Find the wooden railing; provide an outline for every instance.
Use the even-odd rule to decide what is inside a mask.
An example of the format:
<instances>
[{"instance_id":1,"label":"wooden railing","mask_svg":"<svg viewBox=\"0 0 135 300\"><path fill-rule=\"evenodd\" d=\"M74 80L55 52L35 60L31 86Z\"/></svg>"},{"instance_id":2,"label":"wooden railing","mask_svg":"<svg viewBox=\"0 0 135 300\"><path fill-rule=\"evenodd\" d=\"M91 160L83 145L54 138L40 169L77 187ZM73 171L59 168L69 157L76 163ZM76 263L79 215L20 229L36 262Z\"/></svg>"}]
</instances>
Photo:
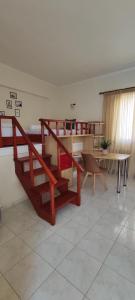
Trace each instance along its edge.
<instances>
[{"instance_id":1,"label":"wooden railing","mask_svg":"<svg viewBox=\"0 0 135 300\"><path fill-rule=\"evenodd\" d=\"M46 121L47 120L41 119L38 120L41 122L42 144L42 153L45 154L45 138L44 129L46 128L48 131L49 135L51 135L53 137L57 144L57 149L58 155L59 153L59 149L62 149L67 155L69 159L71 159L72 162L74 167L76 167L77 171L77 190L79 202L80 202L80 197L81 181L81 172L83 172L84 171L82 167L78 163L72 156L60 140L57 136L49 126ZM57 154L58 162L57 161L59 170L60 169L59 162L59 155L58 156Z\"/></svg>"},{"instance_id":2,"label":"wooden railing","mask_svg":"<svg viewBox=\"0 0 135 300\"><path fill-rule=\"evenodd\" d=\"M30 162L30 177L32 185L34 185L34 177L33 160L33 156L35 157L40 164L44 171L44 172L48 177L50 182L51 188L52 189L54 189L54 185L58 182L57 181L53 174L50 170L45 162L34 146L25 132L19 123L17 119L13 116L0 116L0 138L1 136L2 137L1 126L1 121L5 119L11 120L12 121L13 135L13 146L14 160L16 161L18 158L18 151L17 142L16 129L18 129L23 137L28 147ZM3 139L1 137L0 142Z\"/></svg>"},{"instance_id":3,"label":"wooden railing","mask_svg":"<svg viewBox=\"0 0 135 300\"><path fill-rule=\"evenodd\" d=\"M44 119L44 120L49 127L51 127L51 125L54 125L54 129L56 130L56 135L59 136L60 134L60 128L62 124L62 127L64 135L72 135L74 131L75 136L76 135L81 134L79 135L85 134L89 134L90 132L90 127L89 122L83 121L70 120L48 119ZM49 132L48 134L50 134Z\"/></svg>"},{"instance_id":4,"label":"wooden railing","mask_svg":"<svg viewBox=\"0 0 135 300\"><path fill-rule=\"evenodd\" d=\"M2 133L2 117L0 117L0 148L3 147Z\"/></svg>"}]
</instances>

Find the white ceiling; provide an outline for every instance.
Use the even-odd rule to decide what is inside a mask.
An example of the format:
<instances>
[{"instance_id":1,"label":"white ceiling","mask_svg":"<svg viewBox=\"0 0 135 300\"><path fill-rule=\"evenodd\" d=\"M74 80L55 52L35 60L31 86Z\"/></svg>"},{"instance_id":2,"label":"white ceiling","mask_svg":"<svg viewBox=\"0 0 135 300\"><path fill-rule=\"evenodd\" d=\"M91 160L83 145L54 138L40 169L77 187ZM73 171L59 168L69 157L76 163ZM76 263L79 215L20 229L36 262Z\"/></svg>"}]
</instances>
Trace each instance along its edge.
<instances>
[{"instance_id":1,"label":"white ceiling","mask_svg":"<svg viewBox=\"0 0 135 300\"><path fill-rule=\"evenodd\" d=\"M135 0L0 0L0 61L6 64L37 77L58 85L68 84L77 81L126 68L135 66Z\"/></svg>"}]
</instances>

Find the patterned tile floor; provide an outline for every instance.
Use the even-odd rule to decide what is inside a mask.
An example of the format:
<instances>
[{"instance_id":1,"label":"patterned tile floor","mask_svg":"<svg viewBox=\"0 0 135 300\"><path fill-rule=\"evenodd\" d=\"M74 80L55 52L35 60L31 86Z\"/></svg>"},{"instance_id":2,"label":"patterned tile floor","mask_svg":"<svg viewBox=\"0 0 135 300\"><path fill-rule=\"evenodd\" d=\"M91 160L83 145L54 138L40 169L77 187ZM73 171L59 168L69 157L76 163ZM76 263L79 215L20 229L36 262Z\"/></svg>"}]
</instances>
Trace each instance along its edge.
<instances>
[{"instance_id":1,"label":"patterned tile floor","mask_svg":"<svg viewBox=\"0 0 135 300\"><path fill-rule=\"evenodd\" d=\"M79 207L69 205L58 212L57 219L57 224L53 227L46 222L42 220L37 216L28 200L10 208L3 212L2 224L0 226L0 300L15 300L19 299L44 300L119 300L135 300L135 182L129 180L127 189L122 189L120 196L116 194L116 177L108 175L107 180L109 189L105 192L99 180L97 180L96 194L93 196L91 190L91 179L88 180L82 192L82 205Z\"/></svg>"}]
</instances>

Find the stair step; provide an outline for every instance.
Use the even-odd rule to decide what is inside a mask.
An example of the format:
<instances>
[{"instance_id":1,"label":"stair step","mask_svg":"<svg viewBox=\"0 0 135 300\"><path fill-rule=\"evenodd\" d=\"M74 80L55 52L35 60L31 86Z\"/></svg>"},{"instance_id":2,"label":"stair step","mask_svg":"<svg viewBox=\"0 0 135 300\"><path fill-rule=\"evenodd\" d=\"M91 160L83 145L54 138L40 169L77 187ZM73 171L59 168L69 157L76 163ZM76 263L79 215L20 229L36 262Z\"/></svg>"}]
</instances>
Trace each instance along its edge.
<instances>
[{"instance_id":1,"label":"stair step","mask_svg":"<svg viewBox=\"0 0 135 300\"><path fill-rule=\"evenodd\" d=\"M17 159L17 161L22 162L29 162L30 158L29 156L24 156L26 157L21 157ZM52 155L51 154L47 154L42 158L44 159L51 158ZM33 155L32 159L33 157L33 160L37 160L37 158Z\"/></svg>"},{"instance_id":2,"label":"stair step","mask_svg":"<svg viewBox=\"0 0 135 300\"><path fill-rule=\"evenodd\" d=\"M78 196L77 192L74 192L70 190L67 191L60 195L56 197L55 198L55 208L56 210L63 207L68 203L70 203L74 201L76 201L77 196ZM44 204L44 208L49 214L50 208L50 202L48 202Z\"/></svg>"},{"instance_id":3,"label":"stair step","mask_svg":"<svg viewBox=\"0 0 135 300\"><path fill-rule=\"evenodd\" d=\"M39 185L35 187L34 186L34 190L35 190L41 194L47 192L49 192L50 188L50 185L48 180L47 182ZM67 183L69 180L65 178L61 178L63 177L59 178L57 183L56 183L55 187L58 188L66 184L67 184Z\"/></svg>"},{"instance_id":4,"label":"stair step","mask_svg":"<svg viewBox=\"0 0 135 300\"><path fill-rule=\"evenodd\" d=\"M45 174L44 169L42 168L38 168L33 170L34 176L36 176L40 175ZM54 165L50 165L49 168L52 172L54 172L58 170L57 168L58 167ZM26 171L25 170L24 175L27 175L27 177L30 173L30 171Z\"/></svg>"}]
</instances>

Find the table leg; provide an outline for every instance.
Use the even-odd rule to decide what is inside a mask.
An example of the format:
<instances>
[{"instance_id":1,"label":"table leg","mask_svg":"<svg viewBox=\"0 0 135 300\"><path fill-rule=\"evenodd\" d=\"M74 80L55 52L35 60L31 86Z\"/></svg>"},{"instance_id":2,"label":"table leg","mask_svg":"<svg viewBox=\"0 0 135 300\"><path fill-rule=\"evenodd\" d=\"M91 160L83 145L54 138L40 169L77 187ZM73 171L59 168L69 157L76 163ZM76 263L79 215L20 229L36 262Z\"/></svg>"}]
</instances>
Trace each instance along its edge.
<instances>
[{"instance_id":1,"label":"table leg","mask_svg":"<svg viewBox=\"0 0 135 300\"><path fill-rule=\"evenodd\" d=\"M127 169L128 165L127 162L127 158L124 162L124 173L123 182L123 186L127 186Z\"/></svg>"},{"instance_id":2,"label":"table leg","mask_svg":"<svg viewBox=\"0 0 135 300\"><path fill-rule=\"evenodd\" d=\"M121 185L121 161L118 161L118 168L117 181L117 193L120 193Z\"/></svg>"}]
</instances>

